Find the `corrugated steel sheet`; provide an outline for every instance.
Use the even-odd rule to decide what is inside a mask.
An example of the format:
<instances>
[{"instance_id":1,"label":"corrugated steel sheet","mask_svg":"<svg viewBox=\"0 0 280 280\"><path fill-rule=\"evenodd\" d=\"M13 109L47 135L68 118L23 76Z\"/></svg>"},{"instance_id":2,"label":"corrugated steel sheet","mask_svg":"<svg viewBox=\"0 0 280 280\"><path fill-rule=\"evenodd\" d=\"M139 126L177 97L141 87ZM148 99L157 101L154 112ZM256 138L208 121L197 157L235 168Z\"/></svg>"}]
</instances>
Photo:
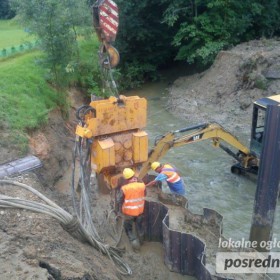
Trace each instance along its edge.
<instances>
[{"instance_id":1,"label":"corrugated steel sheet","mask_svg":"<svg viewBox=\"0 0 280 280\"><path fill-rule=\"evenodd\" d=\"M205 247L204 243L194 235L169 229L169 223L168 208L161 203L150 201L146 201L145 208L145 240L162 242L164 249L164 261L167 267L172 271L185 275L191 275L195 276L199 279L208 280L212 279L211 273L205 268L205 257L204 253ZM214 210L208 209L204 209L204 213L203 218L208 221L215 223L219 226L222 221L222 216ZM225 277L220 279L226 279Z\"/></svg>"},{"instance_id":2,"label":"corrugated steel sheet","mask_svg":"<svg viewBox=\"0 0 280 280\"><path fill-rule=\"evenodd\" d=\"M146 201L145 208L145 241L158 241L163 243L164 253L164 262L170 271L176 272L185 275L195 276L198 280L233 280L233 279L223 276L212 275L206 266L205 243L192 234L169 229L169 221L168 208L161 203L150 201ZM204 222L212 225L216 225L220 232L220 235L217 235L217 239L221 236L222 230L222 223L223 217L217 211L207 208L203 208L203 215L199 215ZM269 277L265 276L261 279L270 279ZM260 279L257 275L255 279Z\"/></svg>"}]
</instances>

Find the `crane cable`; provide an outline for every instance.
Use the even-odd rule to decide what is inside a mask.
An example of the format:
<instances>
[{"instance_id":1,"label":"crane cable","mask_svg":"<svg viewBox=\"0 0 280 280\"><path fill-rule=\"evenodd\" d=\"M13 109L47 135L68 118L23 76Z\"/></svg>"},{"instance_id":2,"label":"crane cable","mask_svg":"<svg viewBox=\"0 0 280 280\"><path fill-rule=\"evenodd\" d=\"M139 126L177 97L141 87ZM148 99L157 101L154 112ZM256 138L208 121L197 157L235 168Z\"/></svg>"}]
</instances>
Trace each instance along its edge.
<instances>
[{"instance_id":1,"label":"crane cable","mask_svg":"<svg viewBox=\"0 0 280 280\"><path fill-rule=\"evenodd\" d=\"M119 91L116 83L114 79L112 67L111 62L110 55L106 48L104 42L103 44L100 48L98 53L99 57L99 65L101 74L102 86L102 91L105 96L106 94L106 88L108 91L110 96L115 96L119 99Z\"/></svg>"}]
</instances>

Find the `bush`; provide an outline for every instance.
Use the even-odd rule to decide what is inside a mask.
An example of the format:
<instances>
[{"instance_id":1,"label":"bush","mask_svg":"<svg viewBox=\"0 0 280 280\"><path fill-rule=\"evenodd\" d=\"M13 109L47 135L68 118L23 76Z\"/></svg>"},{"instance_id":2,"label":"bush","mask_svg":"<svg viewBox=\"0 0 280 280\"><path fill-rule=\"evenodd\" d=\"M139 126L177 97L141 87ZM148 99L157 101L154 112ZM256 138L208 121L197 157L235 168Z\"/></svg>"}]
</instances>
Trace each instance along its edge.
<instances>
[{"instance_id":1,"label":"bush","mask_svg":"<svg viewBox=\"0 0 280 280\"><path fill-rule=\"evenodd\" d=\"M4 49L2 49L2 56L6 56L7 55L7 51L4 47Z\"/></svg>"}]
</instances>

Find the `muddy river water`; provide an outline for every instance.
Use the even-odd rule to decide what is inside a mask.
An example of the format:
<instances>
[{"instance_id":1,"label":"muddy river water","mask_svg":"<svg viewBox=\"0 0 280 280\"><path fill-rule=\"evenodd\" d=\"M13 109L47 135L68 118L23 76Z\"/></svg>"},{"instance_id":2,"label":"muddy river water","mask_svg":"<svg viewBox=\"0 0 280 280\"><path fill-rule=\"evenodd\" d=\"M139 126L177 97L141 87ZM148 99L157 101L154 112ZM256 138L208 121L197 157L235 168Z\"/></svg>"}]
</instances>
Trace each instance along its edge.
<instances>
[{"instance_id":1,"label":"muddy river water","mask_svg":"<svg viewBox=\"0 0 280 280\"><path fill-rule=\"evenodd\" d=\"M181 173L186 184L186 195L189 201L189 209L195 213L202 214L202 209L205 207L213 209L219 212L224 217L223 224L223 235L234 240L248 240L250 231L254 202L257 178L253 176L239 176L231 173L230 168L236 161L222 150L218 148L213 147L210 140L205 141L171 149L161 161L173 164ZM130 95L136 95L147 98L148 104L148 120L147 131L149 135L150 146L152 147L154 140L157 135L161 135L167 132L198 124L191 119L187 120L182 120L176 117L172 113L168 107L168 81L147 84L140 90L134 90L127 93ZM275 216L273 237L280 241L280 225L279 204ZM249 147L249 140L244 132L238 130L238 133L232 132L242 143ZM280 248L276 248L275 251L280 251Z\"/></svg>"}]
</instances>

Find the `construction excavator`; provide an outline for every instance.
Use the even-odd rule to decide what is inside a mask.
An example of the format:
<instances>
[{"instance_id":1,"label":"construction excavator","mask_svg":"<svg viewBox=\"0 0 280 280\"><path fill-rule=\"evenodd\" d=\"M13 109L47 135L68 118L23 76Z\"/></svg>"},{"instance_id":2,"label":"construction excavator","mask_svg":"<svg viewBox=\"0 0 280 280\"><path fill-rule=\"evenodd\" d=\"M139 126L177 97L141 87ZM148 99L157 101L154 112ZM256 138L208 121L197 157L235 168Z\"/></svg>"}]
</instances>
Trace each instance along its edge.
<instances>
[{"instance_id":1,"label":"construction excavator","mask_svg":"<svg viewBox=\"0 0 280 280\"><path fill-rule=\"evenodd\" d=\"M157 161L165 155L170 149L205 140L211 140L214 147L219 147L235 159L237 163L231 167L231 171L236 174L247 173L257 174L264 136L266 109L268 105L280 105L280 95L260 99L254 102L251 134L250 149L243 144L231 133L217 123L204 123L169 132L156 138L154 146L149 152L148 135L145 129L147 121L147 99L136 96L126 96L117 94L106 99L98 100L92 100L90 104L79 108L77 112L78 124L76 130L77 140L80 146L87 144L86 158L90 163L90 172L94 172L105 182L109 189L117 188L120 184L122 179L122 172L125 167L129 167L133 169L140 179L145 181L152 162ZM119 56L115 48L111 44L115 40L118 26L118 9L112 0L96 1L93 9L94 27L102 44L100 57L102 70L109 71L117 65ZM116 91L116 85L111 74L106 76L111 80L107 84Z\"/></svg>"},{"instance_id":2,"label":"construction excavator","mask_svg":"<svg viewBox=\"0 0 280 280\"><path fill-rule=\"evenodd\" d=\"M209 139L212 141L214 147L219 147L235 159L237 163L231 167L231 172L236 174L247 173L257 174L264 136L265 126L265 120L266 110L268 105L280 105L280 95L276 95L269 97L260 99L254 102L253 111L251 134L250 149L249 149L239 141L236 137L226 130L220 125L216 123L206 123L188 127L165 134L156 138L154 148L149 153L148 161L144 163L139 173L139 177L143 178L149 169L152 162L157 160L162 157L173 147L177 147ZM225 146L225 142L238 151L236 152L232 151L229 147Z\"/></svg>"}]
</instances>

